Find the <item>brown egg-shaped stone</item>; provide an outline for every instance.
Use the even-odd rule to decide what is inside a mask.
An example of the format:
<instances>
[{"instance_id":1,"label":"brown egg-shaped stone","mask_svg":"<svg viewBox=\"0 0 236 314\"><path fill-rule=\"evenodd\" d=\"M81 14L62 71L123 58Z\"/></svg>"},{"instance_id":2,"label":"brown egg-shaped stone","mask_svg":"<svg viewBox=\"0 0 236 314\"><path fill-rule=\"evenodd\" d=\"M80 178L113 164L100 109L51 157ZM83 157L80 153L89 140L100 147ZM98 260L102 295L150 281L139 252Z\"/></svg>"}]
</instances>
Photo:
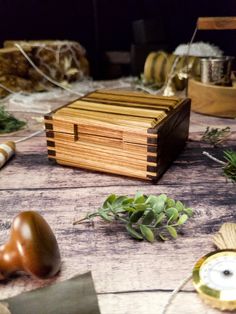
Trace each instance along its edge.
<instances>
[{"instance_id":1,"label":"brown egg-shaped stone","mask_svg":"<svg viewBox=\"0 0 236 314\"><path fill-rule=\"evenodd\" d=\"M13 221L10 234L9 241L4 245L0 247L0 279L4 279L16 271L23 271L39 278L48 278L54 276L60 270L61 260L58 245L55 237L49 225L39 213L32 211L25 211L16 216Z\"/></svg>"}]
</instances>

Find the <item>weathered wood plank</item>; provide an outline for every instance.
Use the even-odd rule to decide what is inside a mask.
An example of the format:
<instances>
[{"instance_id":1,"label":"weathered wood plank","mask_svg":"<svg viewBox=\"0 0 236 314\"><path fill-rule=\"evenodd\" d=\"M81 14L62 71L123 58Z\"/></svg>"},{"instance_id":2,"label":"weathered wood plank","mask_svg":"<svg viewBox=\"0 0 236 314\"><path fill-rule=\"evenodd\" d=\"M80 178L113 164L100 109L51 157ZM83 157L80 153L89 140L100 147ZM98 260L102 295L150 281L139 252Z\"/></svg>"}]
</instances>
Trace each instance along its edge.
<instances>
[{"instance_id":1,"label":"weathered wood plank","mask_svg":"<svg viewBox=\"0 0 236 314\"><path fill-rule=\"evenodd\" d=\"M112 309L112 314L142 314L146 313L151 314L159 314L163 308L166 302L170 292L155 292L134 293L105 295L99 295L98 297L101 308L103 314L110 314ZM180 292L176 297L168 309L168 314L201 314L217 314L221 313L218 310L211 308L203 303L197 295L196 293L188 293Z\"/></svg>"},{"instance_id":2,"label":"weathered wood plank","mask_svg":"<svg viewBox=\"0 0 236 314\"><path fill-rule=\"evenodd\" d=\"M236 131L235 121L203 116L192 113L190 140L185 149L156 185L143 181L54 165L48 161L45 135L17 144L18 153L0 173L0 245L6 241L13 216L22 210L38 210L47 220L55 232L61 249L63 262L61 275L53 280L37 281L27 276L15 278L0 284L1 299L57 281L64 280L76 274L92 270L95 286L98 293L102 314L155 314L160 312L166 301L170 291L176 287L189 273L198 258L213 249L211 234L217 231L223 222L236 221L236 200L235 196L236 188L232 183L227 183L221 172L220 166L202 155L202 150L207 150L218 157L222 156L221 149L213 149L208 145L199 142L201 134L196 132L203 132L207 125L222 127L230 125L232 130ZM72 221L99 207L109 193L133 195L138 190L150 194L166 193L184 202L195 209L195 216L182 229L183 234L175 241L149 243L135 241L118 225L112 227L96 219L94 227L87 224L73 226ZM173 302L167 313L195 314L202 313L213 314L220 313L203 304L194 292L190 282ZM14 137L2 136L0 142L10 139L18 139L32 131L28 130L17 133ZM236 132L225 147L236 150Z\"/></svg>"},{"instance_id":3,"label":"weathered wood plank","mask_svg":"<svg viewBox=\"0 0 236 314\"><path fill-rule=\"evenodd\" d=\"M44 188L71 187L86 187L99 185L104 186L117 185L121 186L132 185L151 185L147 182L114 175L108 175L91 171L61 166L53 163L48 160L47 155L46 141L41 136L26 142L19 143L17 146L17 155L0 171L0 189ZM206 150L219 158L222 158L222 148L213 149L209 145L195 141L191 141L187 143L186 147L169 169L159 181L157 185L174 184L183 182L186 184L203 184L203 180L209 182L213 183L217 182L225 184L226 180L222 173L221 166L202 155L202 151ZM227 148L236 150L236 140L227 141Z\"/></svg>"},{"instance_id":4,"label":"weathered wood plank","mask_svg":"<svg viewBox=\"0 0 236 314\"><path fill-rule=\"evenodd\" d=\"M103 201L106 195L110 193L126 193L130 195L135 193L139 186L123 187L118 186L103 188L98 187L69 189L23 191L2 191L0 208L1 218L0 244L7 240L6 227L9 227L12 217L22 210L34 209L43 214L55 232L61 249L63 261L63 269L58 281L92 269L95 284L98 292L103 293L160 289L169 290L174 288L191 270L196 260L201 256L213 249L210 234L216 232L221 224L226 221L235 221L236 215L232 209L236 206L235 189L229 189L221 184L209 185L205 184L204 186L183 186L179 185L173 186L143 186L143 193L167 193L173 197L182 200L187 204L195 209L195 217L183 228L184 236L180 236L177 241L157 242L152 245L146 242L138 242L130 238L120 225L112 226L97 220L94 227L84 224L77 226L72 226L73 220L84 216L87 212L95 210ZM24 277L9 282L1 294L4 298L5 294L29 290L43 284ZM191 285L185 288L193 290Z\"/></svg>"}]
</instances>

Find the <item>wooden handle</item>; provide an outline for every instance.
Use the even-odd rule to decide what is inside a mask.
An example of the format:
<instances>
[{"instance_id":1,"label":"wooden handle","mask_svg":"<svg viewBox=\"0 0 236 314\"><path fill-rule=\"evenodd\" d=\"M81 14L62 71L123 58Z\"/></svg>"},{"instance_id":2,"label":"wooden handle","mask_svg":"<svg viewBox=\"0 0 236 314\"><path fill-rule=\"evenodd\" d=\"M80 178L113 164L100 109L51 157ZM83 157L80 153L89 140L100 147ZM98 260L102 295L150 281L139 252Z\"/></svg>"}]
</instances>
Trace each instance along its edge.
<instances>
[{"instance_id":1,"label":"wooden handle","mask_svg":"<svg viewBox=\"0 0 236 314\"><path fill-rule=\"evenodd\" d=\"M236 29L236 17L199 17L197 23L197 29L202 30L223 30Z\"/></svg>"},{"instance_id":2,"label":"wooden handle","mask_svg":"<svg viewBox=\"0 0 236 314\"><path fill-rule=\"evenodd\" d=\"M36 277L42 279L52 277L58 273L61 265L60 253L56 239L50 227L39 213L32 211L26 211L20 213L14 218L11 229L8 242L0 247L0 280L5 279L13 273L17 271L23 271Z\"/></svg>"}]
</instances>

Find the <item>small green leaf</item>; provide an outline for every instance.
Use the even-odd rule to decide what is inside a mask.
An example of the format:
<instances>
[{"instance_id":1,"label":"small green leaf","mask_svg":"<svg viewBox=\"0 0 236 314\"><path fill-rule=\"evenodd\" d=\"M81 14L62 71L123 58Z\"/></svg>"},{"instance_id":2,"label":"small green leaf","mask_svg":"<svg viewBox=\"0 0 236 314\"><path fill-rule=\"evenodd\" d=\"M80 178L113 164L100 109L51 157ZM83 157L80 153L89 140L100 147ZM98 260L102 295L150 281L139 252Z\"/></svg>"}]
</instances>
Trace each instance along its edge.
<instances>
[{"instance_id":1,"label":"small green leaf","mask_svg":"<svg viewBox=\"0 0 236 314\"><path fill-rule=\"evenodd\" d=\"M135 208L130 206L126 206L128 207L125 207L125 211L129 213L131 215L135 210Z\"/></svg>"},{"instance_id":2,"label":"small green leaf","mask_svg":"<svg viewBox=\"0 0 236 314\"><path fill-rule=\"evenodd\" d=\"M143 240L143 236L139 233L129 224L127 224L126 227L126 229L130 235L134 238L139 240Z\"/></svg>"},{"instance_id":3,"label":"small green leaf","mask_svg":"<svg viewBox=\"0 0 236 314\"><path fill-rule=\"evenodd\" d=\"M148 227L144 225L140 225L140 229L143 236L144 237L150 242L153 242L155 238L153 233L151 229Z\"/></svg>"},{"instance_id":4,"label":"small green leaf","mask_svg":"<svg viewBox=\"0 0 236 314\"><path fill-rule=\"evenodd\" d=\"M165 194L160 194L158 197L158 199L160 199L165 202L167 201L167 195Z\"/></svg>"},{"instance_id":5,"label":"small green leaf","mask_svg":"<svg viewBox=\"0 0 236 314\"><path fill-rule=\"evenodd\" d=\"M127 205L133 202L133 198L128 198L128 197L125 199L124 200L122 203L123 207L125 205Z\"/></svg>"},{"instance_id":6,"label":"small green leaf","mask_svg":"<svg viewBox=\"0 0 236 314\"><path fill-rule=\"evenodd\" d=\"M185 208L184 211L188 216L189 217L191 217L193 214L193 210L190 208Z\"/></svg>"},{"instance_id":7,"label":"small green leaf","mask_svg":"<svg viewBox=\"0 0 236 314\"><path fill-rule=\"evenodd\" d=\"M116 198L112 205L117 207L122 205L123 203L127 198L127 196L120 196Z\"/></svg>"},{"instance_id":8,"label":"small green leaf","mask_svg":"<svg viewBox=\"0 0 236 314\"><path fill-rule=\"evenodd\" d=\"M185 223L188 219L188 215L186 214L182 214L184 215L181 215L177 223L179 225L181 225Z\"/></svg>"},{"instance_id":9,"label":"small green leaf","mask_svg":"<svg viewBox=\"0 0 236 314\"><path fill-rule=\"evenodd\" d=\"M120 213L126 213L126 210L124 208L120 207L115 207L117 208L111 208L111 212L115 215L119 214Z\"/></svg>"},{"instance_id":10,"label":"small green leaf","mask_svg":"<svg viewBox=\"0 0 236 314\"><path fill-rule=\"evenodd\" d=\"M157 211L161 209L157 209L157 207L162 208L161 211L162 209L163 210L165 203L167 199L167 196L164 194L162 194L158 196L152 195L151 195L147 198L145 203L149 204L153 207L156 206Z\"/></svg>"},{"instance_id":11,"label":"small green leaf","mask_svg":"<svg viewBox=\"0 0 236 314\"><path fill-rule=\"evenodd\" d=\"M177 201L175 205L175 206L179 212L183 211L184 207L183 203L179 201Z\"/></svg>"},{"instance_id":12,"label":"small green leaf","mask_svg":"<svg viewBox=\"0 0 236 314\"><path fill-rule=\"evenodd\" d=\"M153 211L154 210L149 210L145 215L143 219L142 224L147 225L151 224L155 217L155 215Z\"/></svg>"},{"instance_id":13,"label":"small green leaf","mask_svg":"<svg viewBox=\"0 0 236 314\"><path fill-rule=\"evenodd\" d=\"M141 196L133 201L135 202L133 203L137 204L144 203L146 199L145 196L141 195L143 196Z\"/></svg>"},{"instance_id":14,"label":"small green leaf","mask_svg":"<svg viewBox=\"0 0 236 314\"><path fill-rule=\"evenodd\" d=\"M150 204L152 207L158 200L157 196L153 195L149 195L145 202L146 204Z\"/></svg>"},{"instance_id":15,"label":"small green leaf","mask_svg":"<svg viewBox=\"0 0 236 314\"><path fill-rule=\"evenodd\" d=\"M165 214L164 213L160 213L160 214L156 216L156 220L155 225L156 226L161 223L164 219L165 218Z\"/></svg>"},{"instance_id":16,"label":"small green leaf","mask_svg":"<svg viewBox=\"0 0 236 314\"><path fill-rule=\"evenodd\" d=\"M111 222L114 220L103 211L99 211L98 214L99 212L100 217L104 219L106 221Z\"/></svg>"},{"instance_id":17,"label":"small green leaf","mask_svg":"<svg viewBox=\"0 0 236 314\"><path fill-rule=\"evenodd\" d=\"M129 220L131 223L135 223L138 222L139 219L143 216L144 212L143 210L138 210L134 212L133 212L129 219Z\"/></svg>"},{"instance_id":18,"label":"small green leaf","mask_svg":"<svg viewBox=\"0 0 236 314\"><path fill-rule=\"evenodd\" d=\"M143 204L135 204L135 210L140 210L144 211L148 208L147 207L146 205L142 203Z\"/></svg>"},{"instance_id":19,"label":"small green leaf","mask_svg":"<svg viewBox=\"0 0 236 314\"><path fill-rule=\"evenodd\" d=\"M179 214L178 210L176 208L172 207L170 209L169 207L166 211L166 215L169 220L168 223L171 221L174 221L178 218Z\"/></svg>"},{"instance_id":20,"label":"small green leaf","mask_svg":"<svg viewBox=\"0 0 236 314\"><path fill-rule=\"evenodd\" d=\"M166 228L170 235L175 239L177 238L177 233L175 228L171 226L166 226Z\"/></svg>"},{"instance_id":21,"label":"small green leaf","mask_svg":"<svg viewBox=\"0 0 236 314\"><path fill-rule=\"evenodd\" d=\"M166 203L166 204L168 208L171 207L175 207L175 201L173 199L169 198L167 198Z\"/></svg>"},{"instance_id":22,"label":"small green leaf","mask_svg":"<svg viewBox=\"0 0 236 314\"><path fill-rule=\"evenodd\" d=\"M143 196L143 193L139 191L137 191L134 198L134 202L138 199Z\"/></svg>"},{"instance_id":23,"label":"small green leaf","mask_svg":"<svg viewBox=\"0 0 236 314\"><path fill-rule=\"evenodd\" d=\"M107 208L110 206L107 204L111 204L110 205L115 201L116 197L116 195L114 194L110 194L104 202L103 204L103 208Z\"/></svg>"},{"instance_id":24,"label":"small green leaf","mask_svg":"<svg viewBox=\"0 0 236 314\"><path fill-rule=\"evenodd\" d=\"M154 204L153 209L157 214L161 213L164 209L165 205L165 202L163 200L159 200Z\"/></svg>"}]
</instances>

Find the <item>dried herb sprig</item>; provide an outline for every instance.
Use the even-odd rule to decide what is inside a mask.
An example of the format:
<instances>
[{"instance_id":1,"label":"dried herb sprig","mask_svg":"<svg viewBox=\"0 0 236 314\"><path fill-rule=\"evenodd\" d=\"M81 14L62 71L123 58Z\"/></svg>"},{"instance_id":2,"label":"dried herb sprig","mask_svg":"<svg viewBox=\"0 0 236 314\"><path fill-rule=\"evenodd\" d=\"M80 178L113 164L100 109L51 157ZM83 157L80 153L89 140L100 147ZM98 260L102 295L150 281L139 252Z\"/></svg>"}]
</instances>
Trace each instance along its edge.
<instances>
[{"instance_id":1,"label":"dried herb sprig","mask_svg":"<svg viewBox=\"0 0 236 314\"><path fill-rule=\"evenodd\" d=\"M177 238L177 229L187 221L192 215L192 209L185 206L182 202L173 200L164 194L158 196L154 195L145 195L137 191L135 197L122 196L118 196L114 194L109 195L103 204L98 210L97 212L89 214L81 220L74 222L74 225L78 224L84 221L89 220L97 216L108 222L113 222L118 221L125 225L125 227L130 236L136 239L141 240L145 239L150 242L152 242L157 238L164 240L168 239L168 233L173 239Z\"/></svg>"},{"instance_id":2,"label":"dried herb sprig","mask_svg":"<svg viewBox=\"0 0 236 314\"><path fill-rule=\"evenodd\" d=\"M205 132L202 137L202 139L203 141L212 145L215 147L219 145L229 137L231 133L230 127L226 127L221 129L219 128L211 128L208 126L205 131Z\"/></svg>"},{"instance_id":3,"label":"dried herb sprig","mask_svg":"<svg viewBox=\"0 0 236 314\"><path fill-rule=\"evenodd\" d=\"M211 155L207 152L204 151L203 154L209 158L222 165L223 165L223 172L226 177L231 181L235 183L236 183L236 152L231 150L227 150L229 151L224 151L224 160L225 158L226 162L220 160Z\"/></svg>"},{"instance_id":4,"label":"dried herb sprig","mask_svg":"<svg viewBox=\"0 0 236 314\"><path fill-rule=\"evenodd\" d=\"M26 123L15 118L14 116L7 112L3 106L0 106L0 134L13 132L18 130L22 128Z\"/></svg>"}]
</instances>

